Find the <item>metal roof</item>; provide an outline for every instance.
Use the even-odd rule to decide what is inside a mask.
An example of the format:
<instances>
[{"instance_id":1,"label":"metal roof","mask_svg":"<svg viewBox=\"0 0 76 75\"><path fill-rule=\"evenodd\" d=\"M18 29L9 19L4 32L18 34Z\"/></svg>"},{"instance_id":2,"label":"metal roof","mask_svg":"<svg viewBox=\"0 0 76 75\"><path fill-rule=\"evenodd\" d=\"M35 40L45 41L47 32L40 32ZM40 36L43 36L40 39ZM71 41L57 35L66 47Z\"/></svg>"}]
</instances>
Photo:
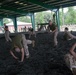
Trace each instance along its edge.
<instances>
[{"instance_id":1,"label":"metal roof","mask_svg":"<svg viewBox=\"0 0 76 75\"><path fill-rule=\"evenodd\" d=\"M13 17L12 16L26 15L29 13L37 12L42 11L48 10L57 9L61 7L65 7L74 6L76 5L76 0L0 0L0 16L4 17L4 16L8 17L9 16Z\"/></svg>"}]
</instances>

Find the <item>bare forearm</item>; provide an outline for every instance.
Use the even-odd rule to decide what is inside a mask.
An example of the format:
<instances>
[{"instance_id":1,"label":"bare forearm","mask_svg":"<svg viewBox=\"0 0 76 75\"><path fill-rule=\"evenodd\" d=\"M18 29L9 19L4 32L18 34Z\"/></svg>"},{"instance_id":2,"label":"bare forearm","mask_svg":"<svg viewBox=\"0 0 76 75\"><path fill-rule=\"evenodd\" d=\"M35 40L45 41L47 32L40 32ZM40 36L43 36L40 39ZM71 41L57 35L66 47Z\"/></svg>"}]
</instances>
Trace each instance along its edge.
<instances>
[{"instance_id":1,"label":"bare forearm","mask_svg":"<svg viewBox=\"0 0 76 75\"><path fill-rule=\"evenodd\" d=\"M76 61L76 54L73 50L71 53L72 55L75 59Z\"/></svg>"},{"instance_id":2,"label":"bare forearm","mask_svg":"<svg viewBox=\"0 0 76 75\"><path fill-rule=\"evenodd\" d=\"M53 33L57 31L58 30L57 26L56 29L52 31Z\"/></svg>"},{"instance_id":3,"label":"bare forearm","mask_svg":"<svg viewBox=\"0 0 76 75\"><path fill-rule=\"evenodd\" d=\"M10 53L16 60L17 58L11 50Z\"/></svg>"},{"instance_id":4,"label":"bare forearm","mask_svg":"<svg viewBox=\"0 0 76 75\"><path fill-rule=\"evenodd\" d=\"M56 32L56 28L53 32L52 30L53 33Z\"/></svg>"},{"instance_id":5,"label":"bare forearm","mask_svg":"<svg viewBox=\"0 0 76 75\"><path fill-rule=\"evenodd\" d=\"M76 39L76 36L75 36L70 33L71 34L69 34L72 39Z\"/></svg>"},{"instance_id":6,"label":"bare forearm","mask_svg":"<svg viewBox=\"0 0 76 75\"><path fill-rule=\"evenodd\" d=\"M70 50L70 52L74 51L75 47L76 47L76 43L75 43Z\"/></svg>"},{"instance_id":7,"label":"bare forearm","mask_svg":"<svg viewBox=\"0 0 76 75\"><path fill-rule=\"evenodd\" d=\"M21 60L22 63L24 59L24 49L22 47L21 51L22 55Z\"/></svg>"}]
</instances>

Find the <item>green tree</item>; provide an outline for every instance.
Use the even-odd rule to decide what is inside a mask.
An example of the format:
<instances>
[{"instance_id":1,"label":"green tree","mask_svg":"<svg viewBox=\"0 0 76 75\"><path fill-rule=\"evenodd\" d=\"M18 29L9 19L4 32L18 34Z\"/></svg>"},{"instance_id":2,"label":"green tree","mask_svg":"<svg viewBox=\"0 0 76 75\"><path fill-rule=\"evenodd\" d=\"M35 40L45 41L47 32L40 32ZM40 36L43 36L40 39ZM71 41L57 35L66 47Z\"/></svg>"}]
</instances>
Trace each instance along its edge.
<instances>
[{"instance_id":1,"label":"green tree","mask_svg":"<svg viewBox=\"0 0 76 75\"><path fill-rule=\"evenodd\" d=\"M35 14L35 21L36 25L38 23L46 23L53 18L52 17L52 16L50 12L44 12L46 11L43 12L39 12Z\"/></svg>"},{"instance_id":2,"label":"green tree","mask_svg":"<svg viewBox=\"0 0 76 75\"><path fill-rule=\"evenodd\" d=\"M31 23L31 19L30 16L21 16L23 17L18 17L17 20L19 21Z\"/></svg>"},{"instance_id":3,"label":"green tree","mask_svg":"<svg viewBox=\"0 0 76 75\"><path fill-rule=\"evenodd\" d=\"M43 21L44 17L44 16L43 12L39 12L35 14L35 20L36 24L39 23L44 23L44 19Z\"/></svg>"},{"instance_id":4,"label":"green tree","mask_svg":"<svg viewBox=\"0 0 76 75\"><path fill-rule=\"evenodd\" d=\"M47 12L44 12L44 20L46 24L49 20L52 20L52 14L49 12L45 13Z\"/></svg>"},{"instance_id":5,"label":"green tree","mask_svg":"<svg viewBox=\"0 0 76 75\"><path fill-rule=\"evenodd\" d=\"M74 7L69 7L68 10L68 12L64 14L65 23L68 24L76 24L76 9L75 11Z\"/></svg>"},{"instance_id":6,"label":"green tree","mask_svg":"<svg viewBox=\"0 0 76 75\"><path fill-rule=\"evenodd\" d=\"M7 18L4 18L3 20L4 24L5 22L6 24L11 22L12 21Z\"/></svg>"}]
</instances>

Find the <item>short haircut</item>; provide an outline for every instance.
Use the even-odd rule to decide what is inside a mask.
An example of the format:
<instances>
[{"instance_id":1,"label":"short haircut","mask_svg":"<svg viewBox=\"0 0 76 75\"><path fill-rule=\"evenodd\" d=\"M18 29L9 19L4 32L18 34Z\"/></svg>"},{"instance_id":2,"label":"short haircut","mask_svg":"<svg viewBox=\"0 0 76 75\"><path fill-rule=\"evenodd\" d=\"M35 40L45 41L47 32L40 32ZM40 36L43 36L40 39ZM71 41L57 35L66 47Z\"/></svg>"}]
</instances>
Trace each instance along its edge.
<instances>
[{"instance_id":1,"label":"short haircut","mask_svg":"<svg viewBox=\"0 0 76 75\"><path fill-rule=\"evenodd\" d=\"M5 26L5 28L8 28L8 26Z\"/></svg>"},{"instance_id":2,"label":"short haircut","mask_svg":"<svg viewBox=\"0 0 76 75\"><path fill-rule=\"evenodd\" d=\"M66 28L65 26L65 30L68 30L67 26Z\"/></svg>"}]
</instances>

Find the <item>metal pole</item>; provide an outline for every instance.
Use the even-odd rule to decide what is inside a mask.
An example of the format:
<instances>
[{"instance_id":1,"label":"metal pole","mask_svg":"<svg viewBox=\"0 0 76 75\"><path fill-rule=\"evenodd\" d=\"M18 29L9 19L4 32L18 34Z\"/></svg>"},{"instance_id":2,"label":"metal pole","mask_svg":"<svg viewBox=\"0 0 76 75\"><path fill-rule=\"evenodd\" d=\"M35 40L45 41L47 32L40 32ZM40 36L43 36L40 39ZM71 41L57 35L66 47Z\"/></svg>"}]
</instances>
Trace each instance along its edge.
<instances>
[{"instance_id":1,"label":"metal pole","mask_svg":"<svg viewBox=\"0 0 76 75\"><path fill-rule=\"evenodd\" d=\"M14 24L15 32L17 32L17 17L15 16L16 17L12 18Z\"/></svg>"},{"instance_id":2,"label":"metal pole","mask_svg":"<svg viewBox=\"0 0 76 75\"><path fill-rule=\"evenodd\" d=\"M31 13L31 20L33 29L35 30L35 20L34 13Z\"/></svg>"},{"instance_id":3,"label":"metal pole","mask_svg":"<svg viewBox=\"0 0 76 75\"><path fill-rule=\"evenodd\" d=\"M59 8L56 12L56 21L58 26L59 32L60 30L60 19L59 12Z\"/></svg>"},{"instance_id":4,"label":"metal pole","mask_svg":"<svg viewBox=\"0 0 76 75\"><path fill-rule=\"evenodd\" d=\"M64 25L64 8L62 8L62 25Z\"/></svg>"},{"instance_id":5,"label":"metal pole","mask_svg":"<svg viewBox=\"0 0 76 75\"><path fill-rule=\"evenodd\" d=\"M0 18L0 26L3 26L3 18Z\"/></svg>"}]
</instances>

